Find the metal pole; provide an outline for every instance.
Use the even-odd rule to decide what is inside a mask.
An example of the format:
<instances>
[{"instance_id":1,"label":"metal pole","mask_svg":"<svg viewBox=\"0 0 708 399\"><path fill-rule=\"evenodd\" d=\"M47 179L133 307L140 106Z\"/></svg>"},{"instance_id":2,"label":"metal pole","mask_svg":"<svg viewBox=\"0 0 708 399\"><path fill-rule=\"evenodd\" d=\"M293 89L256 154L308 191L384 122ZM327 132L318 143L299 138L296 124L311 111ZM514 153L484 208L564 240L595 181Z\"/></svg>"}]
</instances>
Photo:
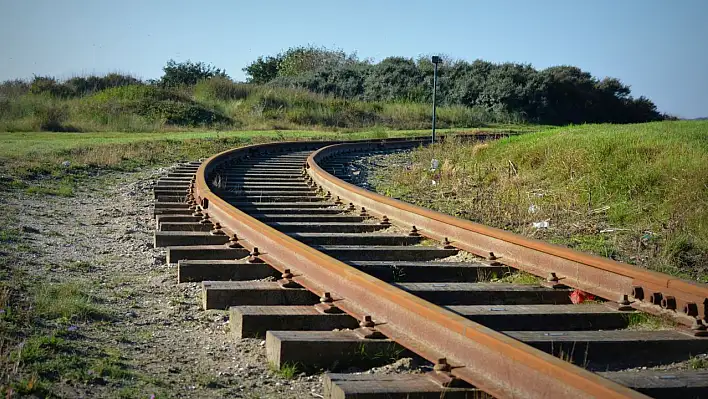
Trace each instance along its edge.
<instances>
[{"instance_id":1,"label":"metal pole","mask_svg":"<svg viewBox=\"0 0 708 399\"><path fill-rule=\"evenodd\" d=\"M435 128L436 130L436 98L437 80L437 76L438 64L436 61L434 64L434 70L433 93L433 104L432 127L432 143L435 143L436 139Z\"/></svg>"}]
</instances>

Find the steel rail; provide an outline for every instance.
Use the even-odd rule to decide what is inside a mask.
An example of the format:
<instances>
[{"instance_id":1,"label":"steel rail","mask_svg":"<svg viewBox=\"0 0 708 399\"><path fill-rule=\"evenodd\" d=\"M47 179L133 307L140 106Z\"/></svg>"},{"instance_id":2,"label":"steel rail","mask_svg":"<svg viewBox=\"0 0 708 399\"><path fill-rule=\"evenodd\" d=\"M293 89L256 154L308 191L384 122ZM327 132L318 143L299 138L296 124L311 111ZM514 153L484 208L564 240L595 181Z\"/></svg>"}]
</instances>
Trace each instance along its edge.
<instances>
[{"instance_id":1,"label":"steel rail","mask_svg":"<svg viewBox=\"0 0 708 399\"><path fill-rule=\"evenodd\" d=\"M346 201L365 207L370 214L387 216L392 222L408 226L415 225L422 235L439 240L446 238L456 247L467 251L543 277L553 272L562 284L591 293L603 298L618 301L625 295L634 300L632 306L644 311L671 317L676 321L688 326L704 323L708 315L708 286L577 251L447 215L374 193L338 179L321 168L317 162L343 152L358 151L375 148L382 144L360 143L347 143L324 147L310 155L307 161L308 173L320 186Z\"/></svg>"},{"instance_id":2,"label":"steel rail","mask_svg":"<svg viewBox=\"0 0 708 399\"><path fill-rule=\"evenodd\" d=\"M376 323L375 328L409 349L434 362L444 357L452 367L451 374L499 398L558 398L571 396L585 398L642 398L646 396L580 368L426 301L375 278L306 245L264 224L229 204L209 188L208 177L222 168L224 163L257 152L305 148L305 143L288 143L256 145L223 152L208 159L200 167L197 173L193 196L212 220L218 221L223 228L236 233L242 238L239 242L248 249L260 248L259 259L281 270L290 269L296 282L319 295L328 292L335 298L335 305L350 315L361 318L368 315ZM310 158L309 173L313 174L319 168ZM320 170L317 177L324 177L326 172Z\"/></svg>"}]
</instances>

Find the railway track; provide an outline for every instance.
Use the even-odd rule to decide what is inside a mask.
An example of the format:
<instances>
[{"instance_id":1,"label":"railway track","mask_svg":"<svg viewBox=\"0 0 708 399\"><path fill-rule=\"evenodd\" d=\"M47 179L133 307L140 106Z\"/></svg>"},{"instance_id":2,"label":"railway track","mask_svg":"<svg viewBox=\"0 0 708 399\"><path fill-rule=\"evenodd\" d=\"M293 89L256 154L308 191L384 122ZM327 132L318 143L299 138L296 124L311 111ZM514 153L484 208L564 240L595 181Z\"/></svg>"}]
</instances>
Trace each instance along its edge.
<instances>
[{"instance_id":1,"label":"railway track","mask_svg":"<svg viewBox=\"0 0 708 399\"><path fill-rule=\"evenodd\" d=\"M370 367L401 356L418 356L431 362L430 373L397 375L329 373L325 378L325 396L336 398L363 397L565 397L708 397L708 371L665 368L708 351L705 325L708 287L517 236L380 196L347 183L347 163L364 153L383 152L420 145L420 141L391 140L384 142L323 143L305 142L256 145L228 151L200 163L187 164L156 183L156 246L167 246L168 262L177 263L179 282L203 281L203 304L206 309L230 309L230 329L235 339L265 336L268 360L276 366L296 365L301 369L345 370L349 367ZM652 313L671 320L676 327L664 330L638 330L631 328L642 313ZM544 278L536 285L492 282L519 269ZM569 296L576 288L605 299L581 304L572 304Z\"/></svg>"}]
</instances>

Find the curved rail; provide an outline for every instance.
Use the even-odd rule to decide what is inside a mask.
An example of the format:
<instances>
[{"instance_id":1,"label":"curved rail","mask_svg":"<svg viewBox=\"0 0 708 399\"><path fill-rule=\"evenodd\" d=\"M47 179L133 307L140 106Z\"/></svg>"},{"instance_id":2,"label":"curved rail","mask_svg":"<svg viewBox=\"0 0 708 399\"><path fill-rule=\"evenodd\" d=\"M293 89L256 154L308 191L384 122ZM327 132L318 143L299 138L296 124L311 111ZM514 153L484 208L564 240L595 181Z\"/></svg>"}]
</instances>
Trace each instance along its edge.
<instances>
[{"instance_id":1,"label":"curved rail","mask_svg":"<svg viewBox=\"0 0 708 399\"><path fill-rule=\"evenodd\" d=\"M683 280L664 274L650 271L604 258L587 254L458 218L383 196L343 181L323 170L317 163L342 152L360 151L377 145L369 143L351 143L327 146L311 154L307 161L308 173L316 183L336 196L358 205L366 207L368 212L381 216L386 215L392 222L408 226L415 225L423 235L440 240L447 238L458 248L492 260L499 260L507 265L544 277L553 272L561 283L605 298L619 301L625 298L635 300L631 305L644 311L672 317L677 321L688 326L700 325L708 316L708 286Z\"/></svg>"},{"instance_id":2,"label":"curved rail","mask_svg":"<svg viewBox=\"0 0 708 399\"><path fill-rule=\"evenodd\" d=\"M434 362L444 357L452 367L451 375L462 379L497 397L548 398L572 395L576 397L633 398L645 397L637 392L582 369L442 308L431 304L320 252L264 224L229 204L209 187L208 175L225 167L225 163L244 157L255 151L282 151L288 149L313 149L323 144L296 142L255 145L224 152L208 159L199 168L192 194L210 218L219 222L223 228L239 235L241 244L272 266L280 270L290 269L296 282L318 294L331 293L337 307L358 318L370 317L378 330L409 349ZM338 190L345 197L345 182L336 182L334 178L319 168L311 157L308 162L310 176L332 190ZM398 219L403 215L390 215Z\"/></svg>"}]
</instances>

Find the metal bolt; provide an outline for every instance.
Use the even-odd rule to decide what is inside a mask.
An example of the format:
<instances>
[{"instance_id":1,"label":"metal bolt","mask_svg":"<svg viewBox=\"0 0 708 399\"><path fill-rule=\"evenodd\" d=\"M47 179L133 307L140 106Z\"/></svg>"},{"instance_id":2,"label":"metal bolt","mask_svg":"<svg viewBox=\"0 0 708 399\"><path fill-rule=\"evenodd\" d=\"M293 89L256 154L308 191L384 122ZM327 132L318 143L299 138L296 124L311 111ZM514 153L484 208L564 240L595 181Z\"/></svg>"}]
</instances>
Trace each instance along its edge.
<instances>
[{"instance_id":1,"label":"metal bolt","mask_svg":"<svg viewBox=\"0 0 708 399\"><path fill-rule=\"evenodd\" d=\"M434 371L441 372L447 372L451 371L451 367L448 362L446 358L439 358L435 364L433 368Z\"/></svg>"},{"instance_id":2,"label":"metal bolt","mask_svg":"<svg viewBox=\"0 0 708 399\"><path fill-rule=\"evenodd\" d=\"M337 196L335 201L335 205L340 205L344 203L342 202L340 197L338 196Z\"/></svg>"},{"instance_id":3,"label":"metal bolt","mask_svg":"<svg viewBox=\"0 0 708 399\"><path fill-rule=\"evenodd\" d=\"M213 235L225 235L225 234L222 230L221 231L222 227L219 222L215 222L211 231L209 232Z\"/></svg>"},{"instance_id":4,"label":"metal bolt","mask_svg":"<svg viewBox=\"0 0 708 399\"><path fill-rule=\"evenodd\" d=\"M675 310L677 306L675 297L671 296L666 296L661 299L661 307L670 310Z\"/></svg>"},{"instance_id":5,"label":"metal bolt","mask_svg":"<svg viewBox=\"0 0 708 399\"><path fill-rule=\"evenodd\" d=\"M234 233L229 239L229 241L227 245L228 247L233 248L241 247L242 246L238 243L239 239L238 236Z\"/></svg>"},{"instance_id":6,"label":"metal bolt","mask_svg":"<svg viewBox=\"0 0 708 399\"><path fill-rule=\"evenodd\" d=\"M291 273L291 270L289 269L284 269L284 270L281 275L281 278L284 279L291 279L295 276Z\"/></svg>"},{"instance_id":7,"label":"metal bolt","mask_svg":"<svg viewBox=\"0 0 708 399\"><path fill-rule=\"evenodd\" d=\"M347 210L351 211L356 210L356 208L354 204L350 202L349 206Z\"/></svg>"},{"instance_id":8,"label":"metal bolt","mask_svg":"<svg viewBox=\"0 0 708 399\"><path fill-rule=\"evenodd\" d=\"M658 292L654 292L650 297L650 303L656 305L660 306L662 301L663 296L662 293Z\"/></svg>"},{"instance_id":9,"label":"metal bolt","mask_svg":"<svg viewBox=\"0 0 708 399\"><path fill-rule=\"evenodd\" d=\"M628 295L624 294L618 302L619 306L620 305L626 306L631 304L629 300L628 299Z\"/></svg>"},{"instance_id":10,"label":"metal bolt","mask_svg":"<svg viewBox=\"0 0 708 399\"><path fill-rule=\"evenodd\" d=\"M249 258L247 262L250 263L263 263L263 262L259 257L260 253L257 247L254 247L252 252L250 254Z\"/></svg>"},{"instance_id":11,"label":"metal bolt","mask_svg":"<svg viewBox=\"0 0 708 399\"><path fill-rule=\"evenodd\" d=\"M418 237L421 235L416 227L417 226L412 226L412 228L410 232L409 231L408 236L413 237Z\"/></svg>"},{"instance_id":12,"label":"metal bolt","mask_svg":"<svg viewBox=\"0 0 708 399\"><path fill-rule=\"evenodd\" d=\"M325 292L321 298L319 299L321 303L331 303L334 301L332 297L330 292Z\"/></svg>"},{"instance_id":13,"label":"metal bolt","mask_svg":"<svg viewBox=\"0 0 708 399\"><path fill-rule=\"evenodd\" d=\"M380 225L387 226L391 225L391 224L387 216L385 214L382 218L382 222L381 220Z\"/></svg>"},{"instance_id":14,"label":"metal bolt","mask_svg":"<svg viewBox=\"0 0 708 399\"><path fill-rule=\"evenodd\" d=\"M557 283L560 281L555 272L551 272L545 281L553 283Z\"/></svg>"},{"instance_id":15,"label":"metal bolt","mask_svg":"<svg viewBox=\"0 0 708 399\"><path fill-rule=\"evenodd\" d=\"M363 207L362 206L359 216L365 217L368 216L366 209Z\"/></svg>"},{"instance_id":16,"label":"metal bolt","mask_svg":"<svg viewBox=\"0 0 708 399\"><path fill-rule=\"evenodd\" d=\"M455 249L455 248L451 243L447 237L445 237L443 241L443 248L446 249Z\"/></svg>"},{"instance_id":17,"label":"metal bolt","mask_svg":"<svg viewBox=\"0 0 708 399\"><path fill-rule=\"evenodd\" d=\"M371 316L367 315L366 316L365 315L360 323L359 322L360 327L367 328L372 328L376 325L375 324L373 321Z\"/></svg>"},{"instance_id":18,"label":"metal bolt","mask_svg":"<svg viewBox=\"0 0 708 399\"><path fill-rule=\"evenodd\" d=\"M628 298L628 295L624 294L617 303L618 303L618 310L623 311L628 311L635 310L631 307L631 303Z\"/></svg>"},{"instance_id":19,"label":"metal bolt","mask_svg":"<svg viewBox=\"0 0 708 399\"><path fill-rule=\"evenodd\" d=\"M493 252L489 252L489 254L487 258L489 260L496 260L497 258Z\"/></svg>"},{"instance_id":20,"label":"metal bolt","mask_svg":"<svg viewBox=\"0 0 708 399\"><path fill-rule=\"evenodd\" d=\"M698 307L696 303L691 302L684 304L683 312L687 314L688 316L692 316L694 317L698 316Z\"/></svg>"},{"instance_id":21,"label":"metal bolt","mask_svg":"<svg viewBox=\"0 0 708 399\"><path fill-rule=\"evenodd\" d=\"M634 286L632 289L632 296L638 300L640 300L640 301L644 299L644 292L642 287L640 286Z\"/></svg>"}]
</instances>

